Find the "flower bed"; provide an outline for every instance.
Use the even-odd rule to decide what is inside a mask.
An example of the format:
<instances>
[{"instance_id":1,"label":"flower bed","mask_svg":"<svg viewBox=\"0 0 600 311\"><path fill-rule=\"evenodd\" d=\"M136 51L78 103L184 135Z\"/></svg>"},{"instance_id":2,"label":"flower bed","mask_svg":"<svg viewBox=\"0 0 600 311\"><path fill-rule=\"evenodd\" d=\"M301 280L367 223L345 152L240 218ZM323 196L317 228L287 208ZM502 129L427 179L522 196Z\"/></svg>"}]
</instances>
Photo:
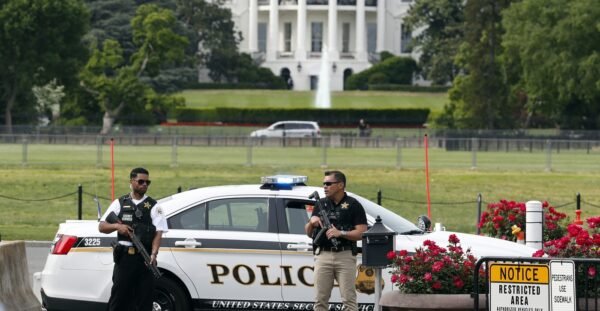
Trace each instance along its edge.
<instances>
[{"instance_id":1,"label":"flower bed","mask_svg":"<svg viewBox=\"0 0 600 311\"><path fill-rule=\"evenodd\" d=\"M471 292L473 288L473 275L475 267L476 259L471 253L469 248L464 252L457 236L453 234L449 236L449 243L447 248L440 247L430 240L424 241L423 246L416 249L415 254L409 254L407 250L402 250L388 253L388 258L392 263L391 281L402 293L417 294L466 294ZM483 293L483 284L479 284ZM484 273L482 269L479 273Z\"/></svg>"},{"instance_id":2,"label":"flower bed","mask_svg":"<svg viewBox=\"0 0 600 311\"><path fill-rule=\"evenodd\" d=\"M507 240L516 241L517 239L515 228L520 228L524 233L525 229L526 214L526 207L524 202L520 202L501 200L496 203L490 203L482 214L478 227L481 229L481 234L488 236ZM565 224L569 221L565 214L559 212L547 202L543 202L542 207L544 211L543 240L545 241L557 239L561 237L565 234Z\"/></svg>"}]
</instances>

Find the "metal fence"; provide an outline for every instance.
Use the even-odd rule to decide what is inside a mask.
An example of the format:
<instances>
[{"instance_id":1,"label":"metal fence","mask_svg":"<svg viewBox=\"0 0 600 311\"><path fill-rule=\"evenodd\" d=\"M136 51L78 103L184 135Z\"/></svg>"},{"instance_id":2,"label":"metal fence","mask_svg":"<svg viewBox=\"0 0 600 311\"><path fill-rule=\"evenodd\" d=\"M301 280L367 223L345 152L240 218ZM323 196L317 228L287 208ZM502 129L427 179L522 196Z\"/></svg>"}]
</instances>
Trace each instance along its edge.
<instances>
[{"instance_id":1,"label":"metal fence","mask_svg":"<svg viewBox=\"0 0 600 311\"><path fill-rule=\"evenodd\" d=\"M13 155L20 146L20 164L29 165L36 146L54 146L67 145L88 146L91 151L95 149L96 165L100 166L103 162L102 155L111 141L119 146L167 147L170 152L170 166L176 166L182 163L180 157L201 146L203 150L209 150L213 147L237 147L238 163L250 166L261 163L265 156L256 154L268 149L277 151L271 155L291 153L296 149L301 149L307 156L313 159L312 163L323 166L335 158L336 154L359 157L374 155L379 161L378 166L390 166L398 168L416 167L422 165L422 159L416 159L416 152L424 148L424 137L402 137L396 138L374 137L358 137L342 134L333 134L320 137L302 137L261 138L245 136L213 136L147 134L112 135L66 134L4 134L0 135L0 146L11 146ZM488 166L502 156L509 158L517 156L529 157L533 168L550 171L567 162L580 168L595 169L596 155L600 154L600 140L541 139L537 138L518 139L514 138L451 138L443 136L435 136L428 139L429 148L443 155L436 163L453 167L466 167L472 169ZM565 158L567 155L576 157L581 163ZM362 159L365 164L373 162L376 158ZM360 158L353 161L359 163ZM294 164L292 156L290 163ZM513 162L519 160L507 159Z\"/></svg>"}]
</instances>

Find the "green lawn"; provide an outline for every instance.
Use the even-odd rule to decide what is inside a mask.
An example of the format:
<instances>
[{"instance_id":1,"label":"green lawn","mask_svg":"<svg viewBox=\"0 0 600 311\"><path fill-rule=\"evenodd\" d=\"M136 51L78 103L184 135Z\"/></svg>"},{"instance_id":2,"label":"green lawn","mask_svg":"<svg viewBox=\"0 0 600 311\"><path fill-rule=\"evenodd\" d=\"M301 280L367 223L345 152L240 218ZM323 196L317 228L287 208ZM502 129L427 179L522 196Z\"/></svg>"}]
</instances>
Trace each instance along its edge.
<instances>
[{"instance_id":1,"label":"green lawn","mask_svg":"<svg viewBox=\"0 0 600 311\"><path fill-rule=\"evenodd\" d=\"M564 152L553 155L553 171L545 172L545 157L540 153L508 153L500 152L478 153L478 169L471 170L471 154L467 152L447 152L441 149L432 149L430 153L430 170L432 213L434 222L441 222L450 230L464 232L476 232L476 194L481 193L485 202L492 202L502 199L522 201L545 200L556 206L561 210L573 218L575 195L579 191L587 203L582 206L584 216L600 215L600 209L592 205L600 205L600 189L597 185L600 162L598 153ZM108 207L110 194L110 176L108 147L103 150L101 166L96 167L96 147L83 145L30 145L27 166L21 166L22 150L20 145L0 144L0 233L4 240L28 239L39 240L51 240L59 223L67 219L77 219L77 197L75 193L79 184L84 187L83 212L85 219L96 219L96 206L92 195L97 194L104 209ZM254 148L252 154L253 166L246 166L248 149L240 147L179 147L177 154L177 166L172 167L172 148L167 146L117 146L115 151L116 171L116 195L127 193L127 174L133 166L145 166L150 170L153 183L149 194L157 198L173 194L180 185L183 189L207 186L258 182L261 176L280 173L302 174L309 176L309 185L319 185L322 178L322 150L318 148ZM401 155L402 170L396 168L397 155L395 149L336 148L327 150L327 169L342 169L349 176L348 189L375 201L378 189L382 191L384 206L412 221L418 216L427 213L423 149L404 149Z\"/></svg>"},{"instance_id":2,"label":"green lawn","mask_svg":"<svg viewBox=\"0 0 600 311\"><path fill-rule=\"evenodd\" d=\"M202 108L225 107L256 108L305 108L314 106L315 93L308 91L251 90L187 90L178 94L185 98L187 107ZM447 101L447 93L419 93L397 92L365 91L332 92L332 108L370 108L374 109L393 108L430 108L433 113L438 113L442 111L444 105Z\"/></svg>"}]
</instances>

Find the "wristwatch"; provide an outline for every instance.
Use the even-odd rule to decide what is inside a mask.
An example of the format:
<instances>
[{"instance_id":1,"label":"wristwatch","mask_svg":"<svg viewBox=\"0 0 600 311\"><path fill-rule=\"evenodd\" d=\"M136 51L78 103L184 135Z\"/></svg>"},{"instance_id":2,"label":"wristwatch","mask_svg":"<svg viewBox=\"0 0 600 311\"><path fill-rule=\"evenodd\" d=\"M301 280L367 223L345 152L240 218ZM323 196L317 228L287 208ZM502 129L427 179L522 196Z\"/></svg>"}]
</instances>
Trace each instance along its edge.
<instances>
[{"instance_id":1,"label":"wristwatch","mask_svg":"<svg viewBox=\"0 0 600 311\"><path fill-rule=\"evenodd\" d=\"M347 231L343 230L341 232L341 236L346 237L347 235Z\"/></svg>"}]
</instances>

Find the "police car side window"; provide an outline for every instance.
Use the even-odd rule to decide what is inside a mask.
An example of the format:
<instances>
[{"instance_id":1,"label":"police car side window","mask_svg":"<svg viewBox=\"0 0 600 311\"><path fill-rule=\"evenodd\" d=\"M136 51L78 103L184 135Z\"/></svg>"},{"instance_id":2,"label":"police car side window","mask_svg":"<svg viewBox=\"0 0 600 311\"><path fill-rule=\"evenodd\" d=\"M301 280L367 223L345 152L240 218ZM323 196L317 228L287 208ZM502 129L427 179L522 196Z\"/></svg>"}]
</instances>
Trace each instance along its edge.
<instances>
[{"instance_id":1,"label":"police car side window","mask_svg":"<svg viewBox=\"0 0 600 311\"><path fill-rule=\"evenodd\" d=\"M168 227L171 229L198 230L206 230L206 204L203 203L193 207L184 211L173 216L168 219Z\"/></svg>"},{"instance_id":2,"label":"police car side window","mask_svg":"<svg viewBox=\"0 0 600 311\"><path fill-rule=\"evenodd\" d=\"M268 202L266 198L236 198L234 199L224 199L212 201L208 203L208 218L209 230L245 231L256 232L268 232Z\"/></svg>"},{"instance_id":3,"label":"police car side window","mask_svg":"<svg viewBox=\"0 0 600 311\"><path fill-rule=\"evenodd\" d=\"M289 234L305 234L304 227L308 220L312 212L313 205L308 201L286 200L285 207L285 212L288 228Z\"/></svg>"}]
</instances>

